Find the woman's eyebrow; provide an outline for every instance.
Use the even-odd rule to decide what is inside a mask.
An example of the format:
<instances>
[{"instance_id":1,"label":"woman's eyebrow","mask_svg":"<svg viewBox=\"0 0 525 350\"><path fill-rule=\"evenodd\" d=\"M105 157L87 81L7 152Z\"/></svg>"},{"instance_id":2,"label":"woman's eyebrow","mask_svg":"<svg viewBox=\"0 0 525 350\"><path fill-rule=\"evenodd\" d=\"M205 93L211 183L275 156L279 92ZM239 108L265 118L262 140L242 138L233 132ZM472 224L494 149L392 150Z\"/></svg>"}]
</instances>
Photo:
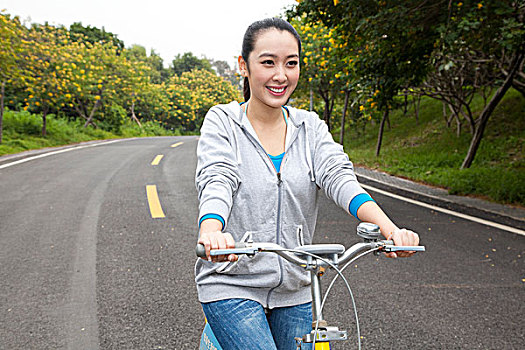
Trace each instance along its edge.
<instances>
[{"instance_id":1,"label":"woman's eyebrow","mask_svg":"<svg viewBox=\"0 0 525 350\"><path fill-rule=\"evenodd\" d=\"M264 57L268 57L275 58L279 57L276 55L271 53L267 53L263 52L258 56L259 58ZM289 58L297 58L300 56L297 54L292 54L285 57L288 59Z\"/></svg>"}]
</instances>

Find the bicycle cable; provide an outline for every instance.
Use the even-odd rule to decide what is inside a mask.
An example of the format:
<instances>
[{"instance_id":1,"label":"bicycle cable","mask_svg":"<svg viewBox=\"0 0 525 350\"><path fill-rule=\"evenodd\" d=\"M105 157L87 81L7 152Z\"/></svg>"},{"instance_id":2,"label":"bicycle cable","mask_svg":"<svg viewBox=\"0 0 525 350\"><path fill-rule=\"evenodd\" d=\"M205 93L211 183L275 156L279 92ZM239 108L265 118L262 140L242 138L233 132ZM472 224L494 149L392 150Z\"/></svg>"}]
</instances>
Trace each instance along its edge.
<instances>
[{"instance_id":1,"label":"bicycle cable","mask_svg":"<svg viewBox=\"0 0 525 350\"><path fill-rule=\"evenodd\" d=\"M321 309L320 313L322 313L325 303L330 292L337 279L348 266L358 259L366 255L379 250L379 248L375 248L364 252L358 255L345 264L341 269L335 269L341 272L334 276L323 298L321 305ZM355 302L355 298L346 278L343 280L346 285L351 297L352 305L354 310L354 314L356 322L356 329L358 341L358 349L361 350L361 341L359 321L357 312L357 308ZM317 323L315 332L317 333Z\"/></svg>"},{"instance_id":2,"label":"bicycle cable","mask_svg":"<svg viewBox=\"0 0 525 350\"><path fill-rule=\"evenodd\" d=\"M340 276L346 286L351 298L354 310L354 314L356 319L358 338L358 349L361 349L359 325L356 306L355 307L355 302L351 288L346 278L342 273L343 269L341 270L328 260L309 252L307 252L297 249L293 249L283 248L279 251L285 251L307 255L320 260L324 262L331 267L337 272L336 276ZM322 314L322 310L328 293L333 283L332 283L329 288L324 298L317 316L316 325L314 332L314 337L312 347L314 349L317 337L319 322L320 321L319 314ZM362 253L353 259L345 265L345 268L353 261L362 256L366 254ZM378 249L376 249L370 251L374 251Z\"/></svg>"}]
</instances>

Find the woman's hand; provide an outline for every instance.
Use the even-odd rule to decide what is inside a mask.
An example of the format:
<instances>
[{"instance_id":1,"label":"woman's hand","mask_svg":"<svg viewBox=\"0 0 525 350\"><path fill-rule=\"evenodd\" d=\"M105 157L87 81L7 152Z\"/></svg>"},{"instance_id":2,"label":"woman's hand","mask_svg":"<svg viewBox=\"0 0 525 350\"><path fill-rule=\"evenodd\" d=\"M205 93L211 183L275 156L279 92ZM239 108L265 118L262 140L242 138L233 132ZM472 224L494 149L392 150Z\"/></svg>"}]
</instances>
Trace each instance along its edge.
<instances>
[{"instance_id":1,"label":"woman's hand","mask_svg":"<svg viewBox=\"0 0 525 350\"><path fill-rule=\"evenodd\" d=\"M210 232L201 232L198 242L204 245L206 253L206 260L214 262L221 262L228 261L233 262L238 260L238 256L234 254L227 255L211 256L210 254L210 250L215 249L224 249L235 248L235 241L230 233L224 233L220 231L214 231Z\"/></svg>"},{"instance_id":2,"label":"woman's hand","mask_svg":"<svg viewBox=\"0 0 525 350\"><path fill-rule=\"evenodd\" d=\"M387 239L389 240L393 240L396 246L415 246L419 245L419 238L418 234L412 231L406 229L402 229L396 228L392 233ZM405 257L410 257L416 253L413 251L399 251L397 252L393 252L385 253L386 256L390 258Z\"/></svg>"}]
</instances>

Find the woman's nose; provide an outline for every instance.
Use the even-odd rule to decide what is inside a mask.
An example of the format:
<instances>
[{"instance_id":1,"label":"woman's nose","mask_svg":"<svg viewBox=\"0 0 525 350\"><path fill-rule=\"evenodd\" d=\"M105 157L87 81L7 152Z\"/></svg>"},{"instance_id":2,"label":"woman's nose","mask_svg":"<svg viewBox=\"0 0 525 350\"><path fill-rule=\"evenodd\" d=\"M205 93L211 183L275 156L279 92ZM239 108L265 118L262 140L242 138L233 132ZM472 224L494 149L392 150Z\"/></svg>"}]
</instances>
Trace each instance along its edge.
<instances>
[{"instance_id":1,"label":"woman's nose","mask_svg":"<svg viewBox=\"0 0 525 350\"><path fill-rule=\"evenodd\" d=\"M273 78L275 81L282 82L286 81L287 79L285 68L285 67L280 65L276 65L275 68L274 76Z\"/></svg>"}]
</instances>

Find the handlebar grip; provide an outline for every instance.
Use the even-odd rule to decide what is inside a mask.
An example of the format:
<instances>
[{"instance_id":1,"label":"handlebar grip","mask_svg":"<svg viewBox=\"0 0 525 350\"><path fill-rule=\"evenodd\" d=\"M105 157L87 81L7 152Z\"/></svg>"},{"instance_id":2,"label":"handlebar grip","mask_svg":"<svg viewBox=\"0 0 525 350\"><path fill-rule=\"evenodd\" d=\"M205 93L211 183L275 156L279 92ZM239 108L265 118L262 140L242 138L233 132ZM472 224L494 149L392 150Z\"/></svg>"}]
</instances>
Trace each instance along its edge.
<instances>
[{"instance_id":1,"label":"handlebar grip","mask_svg":"<svg viewBox=\"0 0 525 350\"><path fill-rule=\"evenodd\" d=\"M206 253L204 245L200 243L198 243L196 247L196 253L197 257L202 258L206 258ZM235 248L246 248L246 243L242 242L235 242Z\"/></svg>"},{"instance_id":2,"label":"handlebar grip","mask_svg":"<svg viewBox=\"0 0 525 350\"><path fill-rule=\"evenodd\" d=\"M201 258L205 258L206 256L205 248L203 244L199 243L198 243L196 247L196 253L197 257Z\"/></svg>"}]
</instances>

